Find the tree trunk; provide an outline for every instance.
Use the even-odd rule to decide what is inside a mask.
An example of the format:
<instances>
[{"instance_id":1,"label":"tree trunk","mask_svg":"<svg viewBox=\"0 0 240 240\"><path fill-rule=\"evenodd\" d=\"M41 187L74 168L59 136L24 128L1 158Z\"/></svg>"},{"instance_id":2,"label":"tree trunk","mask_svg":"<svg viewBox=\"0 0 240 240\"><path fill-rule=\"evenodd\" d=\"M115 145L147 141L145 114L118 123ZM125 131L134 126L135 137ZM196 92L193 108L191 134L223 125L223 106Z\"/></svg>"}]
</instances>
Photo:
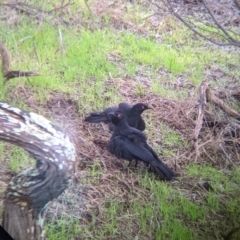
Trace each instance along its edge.
<instances>
[{"instance_id":1,"label":"tree trunk","mask_svg":"<svg viewBox=\"0 0 240 240\"><path fill-rule=\"evenodd\" d=\"M71 177L74 173L75 150L74 146L69 139L59 128L55 126L49 121L43 117L34 113L27 112L10 106L4 103L0 103L0 139L21 147L30 153L36 160L36 167L22 172L12 179L9 184L5 193L3 217L3 228L16 240L40 240L44 239L43 225L44 223L44 215L46 207L49 202L60 195L67 187Z\"/></svg>"}]
</instances>

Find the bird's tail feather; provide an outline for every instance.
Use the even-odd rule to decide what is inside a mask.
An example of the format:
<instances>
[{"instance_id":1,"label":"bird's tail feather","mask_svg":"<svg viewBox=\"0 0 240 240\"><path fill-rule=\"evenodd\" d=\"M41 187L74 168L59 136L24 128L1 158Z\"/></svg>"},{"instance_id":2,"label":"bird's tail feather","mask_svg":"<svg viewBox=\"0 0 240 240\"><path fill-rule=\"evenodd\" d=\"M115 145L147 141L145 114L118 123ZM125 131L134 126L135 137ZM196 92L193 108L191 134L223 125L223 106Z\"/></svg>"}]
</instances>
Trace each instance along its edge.
<instances>
[{"instance_id":1,"label":"bird's tail feather","mask_svg":"<svg viewBox=\"0 0 240 240\"><path fill-rule=\"evenodd\" d=\"M154 164L152 165L156 171L157 172L161 175L164 180L171 180L173 179L175 175L174 173L168 166L161 162L154 162Z\"/></svg>"},{"instance_id":2,"label":"bird's tail feather","mask_svg":"<svg viewBox=\"0 0 240 240\"><path fill-rule=\"evenodd\" d=\"M94 113L90 113L90 115L85 118L85 121L91 123L109 122L109 120L105 113L103 112L92 112Z\"/></svg>"}]
</instances>

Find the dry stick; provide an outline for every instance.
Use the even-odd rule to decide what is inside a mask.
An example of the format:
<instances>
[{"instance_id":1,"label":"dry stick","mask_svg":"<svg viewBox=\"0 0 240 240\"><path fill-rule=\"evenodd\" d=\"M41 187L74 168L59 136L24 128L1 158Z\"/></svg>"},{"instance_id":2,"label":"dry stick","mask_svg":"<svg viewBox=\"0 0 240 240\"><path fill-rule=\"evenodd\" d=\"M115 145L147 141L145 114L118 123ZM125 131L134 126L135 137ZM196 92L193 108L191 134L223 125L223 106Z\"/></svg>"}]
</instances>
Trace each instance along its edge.
<instances>
[{"instance_id":1,"label":"dry stick","mask_svg":"<svg viewBox=\"0 0 240 240\"><path fill-rule=\"evenodd\" d=\"M221 46L233 46L240 47L240 42L237 41L225 43L219 42L206 36L199 31L194 28L195 25L186 21L179 13L178 15L177 11L174 11L173 7L170 1L166 1L161 0L162 3L167 7L170 12L171 13L187 27L196 34L206 40L209 41L214 44ZM148 0L148 2L149 2L155 6L159 9L161 9L159 5L155 2L157 1L153 2L152 0ZM225 38L225 36L223 35L221 36ZM199 26L197 26L198 28L199 30Z\"/></svg>"},{"instance_id":2,"label":"dry stick","mask_svg":"<svg viewBox=\"0 0 240 240\"><path fill-rule=\"evenodd\" d=\"M0 40L0 54L2 58L2 73L4 77L10 70L10 57L8 52L4 46L4 45Z\"/></svg>"},{"instance_id":3,"label":"dry stick","mask_svg":"<svg viewBox=\"0 0 240 240\"><path fill-rule=\"evenodd\" d=\"M204 0L202 1L204 6L213 20L213 21L216 25L220 31L222 31L227 38L228 41L233 42L237 42L236 40L232 38L230 34L221 26L223 25L220 25L214 16L210 9L207 5Z\"/></svg>"},{"instance_id":4,"label":"dry stick","mask_svg":"<svg viewBox=\"0 0 240 240\"><path fill-rule=\"evenodd\" d=\"M196 124L193 137L192 140L192 146L191 151L195 150L196 152L196 159L198 155L199 157L199 150L200 146L198 144L198 137L200 133L200 131L202 127L204 113L204 109L207 102L208 101L213 103L218 106L227 113L231 116L235 118L240 119L240 114L236 111L232 109L224 103L224 102L214 95L209 87L209 84L206 82L202 82L202 83L199 89L199 96L200 94L198 113L198 117L196 121Z\"/></svg>"},{"instance_id":5,"label":"dry stick","mask_svg":"<svg viewBox=\"0 0 240 240\"><path fill-rule=\"evenodd\" d=\"M34 71L25 71L15 70L11 70L6 74L4 75L5 81L9 81L7 80L18 77L24 77L35 76L39 76L39 73Z\"/></svg>"},{"instance_id":6,"label":"dry stick","mask_svg":"<svg viewBox=\"0 0 240 240\"><path fill-rule=\"evenodd\" d=\"M192 142L191 153L194 149L196 152L196 159L198 155L199 156L198 138L199 135L202 127L204 112L205 106L207 102L206 95L206 90L208 89L209 85L207 82L203 81L201 85L200 84L199 93L200 96L199 101L198 116L196 122L196 124L193 135Z\"/></svg>"},{"instance_id":7,"label":"dry stick","mask_svg":"<svg viewBox=\"0 0 240 240\"><path fill-rule=\"evenodd\" d=\"M10 56L8 52L3 43L3 42L0 41L0 54L2 58L2 73L5 80L6 81L12 78L19 77L38 76L39 74L38 72L34 71L30 71L12 70L10 68Z\"/></svg>"},{"instance_id":8,"label":"dry stick","mask_svg":"<svg viewBox=\"0 0 240 240\"><path fill-rule=\"evenodd\" d=\"M207 152L203 146L202 148L208 158L215 164L216 164L216 162Z\"/></svg>"},{"instance_id":9,"label":"dry stick","mask_svg":"<svg viewBox=\"0 0 240 240\"><path fill-rule=\"evenodd\" d=\"M207 100L213 103L218 106L224 111L232 117L236 118L236 119L240 120L240 113L239 113L233 109L232 109L220 99L217 97L216 97L214 93L213 94L210 88L207 88L206 91Z\"/></svg>"},{"instance_id":10,"label":"dry stick","mask_svg":"<svg viewBox=\"0 0 240 240\"><path fill-rule=\"evenodd\" d=\"M29 14L35 16L35 12L40 13L53 14L51 13L56 12L74 4L75 4L75 1L71 1L71 0L64 4L62 3L60 7L57 7L52 9L48 11L38 7L34 5L27 4L23 2L15 3L0 3L0 5L7 6L13 9L15 9L24 13L29 16ZM25 10L24 8L25 6Z\"/></svg>"},{"instance_id":11,"label":"dry stick","mask_svg":"<svg viewBox=\"0 0 240 240\"><path fill-rule=\"evenodd\" d=\"M224 99L228 97L229 96L231 96L237 100L240 101L240 90L236 89L238 90L234 89L234 90L231 89L226 91L225 89L221 89L217 91L214 91L215 96L216 96L221 99Z\"/></svg>"}]
</instances>

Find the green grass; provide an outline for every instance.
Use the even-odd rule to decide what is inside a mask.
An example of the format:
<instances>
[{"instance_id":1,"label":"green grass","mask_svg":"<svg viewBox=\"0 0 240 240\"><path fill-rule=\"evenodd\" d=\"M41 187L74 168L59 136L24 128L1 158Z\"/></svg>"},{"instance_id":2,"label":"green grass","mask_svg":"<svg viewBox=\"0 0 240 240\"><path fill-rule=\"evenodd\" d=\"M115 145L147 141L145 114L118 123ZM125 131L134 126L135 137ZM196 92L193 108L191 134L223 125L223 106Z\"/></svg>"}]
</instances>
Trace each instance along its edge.
<instances>
[{"instance_id":1,"label":"green grass","mask_svg":"<svg viewBox=\"0 0 240 240\"><path fill-rule=\"evenodd\" d=\"M180 134L173 130L163 123L159 126L157 127L159 128L158 130L161 134L161 139L163 139L163 142L161 147L163 156L167 157L168 156L176 156L176 151L180 149L184 149L188 150L190 146L189 147L189 142L183 139L183 138ZM157 149L159 148L158 144L153 143L152 145ZM154 131L152 134L156 135L157 138L158 134L159 133L154 133ZM151 129L156 129L156 126L152 126ZM151 133L148 133L149 134L151 135Z\"/></svg>"},{"instance_id":2,"label":"green grass","mask_svg":"<svg viewBox=\"0 0 240 240\"><path fill-rule=\"evenodd\" d=\"M151 37L146 38L127 32L118 33L108 28L92 31L82 27L80 33L77 27L72 26L71 29L60 27L62 37L62 47L57 27L43 23L36 28L34 23L27 20L20 22L18 29L12 26L5 30L8 34L3 36L3 40L14 57L12 60L12 69L34 70L39 71L41 75L30 79L30 82L21 77L21 85L28 85L40 91L36 96L41 102L48 98L41 95L43 91L47 96L49 92L42 89L53 89L78 94L81 98L79 104L91 105L96 108L103 106L104 102L98 102L104 99L115 98L114 103L120 99L116 88L106 89L105 82L110 75L114 78L127 75L133 78L139 71L141 65L152 70L145 73L152 83L150 89L154 92L164 97L173 98L186 98L187 94L186 90L177 92L170 86L160 83L164 78L156 72L160 68L168 73L166 80L176 81L180 74L185 74L188 81L198 84L201 82L204 66L210 65L213 61L221 64L231 57L223 52L216 49L204 49L194 48L188 45L180 47L174 44L169 44L169 38L166 38L162 44L155 42ZM121 65L124 69L124 73L118 66L119 63L110 62L108 58L109 54L117 54L120 58ZM13 85L19 85L19 79L12 79ZM173 30L177 33L186 31L181 28ZM142 91L140 87L136 94L141 95ZM1 94L3 100L4 96L4 88ZM0 27L4 30L4 25Z\"/></svg>"},{"instance_id":3,"label":"green grass","mask_svg":"<svg viewBox=\"0 0 240 240\"><path fill-rule=\"evenodd\" d=\"M55 240L72 240L74 236L78 235L81 231L79 228L78 221L74 219L69 219L68 216L63 216L62 219L60 219L55 222L49 222L46 227L47 235L48 235L48 239Z\"/></svg>"},{"instance_id":4,"label":"green grass","mask_svg":"<svg viewBox=\"0 0 240 240\"><path fill-rule=\"evenodd\" d=\"M27 167L32 166L35 164L35 160L29 156L29 154L21 148L14 146L7 151L6 155L9 160L8 167L9 165L9 169L17 173L22 169Z\"/></svg>"},{"instance_id":5,"label":"green grass","mask_svg":"<svg viewBox=\"0 0 240 240\"><path fill-rule=\"evenodd\" d=\"M240 203L238 196L239 189L240 179L239 167L237 167L232 171L224 170L220 171L210 166L200 166L195 165L191 166L188 166L188 171L191 176L196 176L200 178L205 179L209 182L213 189L213 191L210 191L206 197L205 201L206 201L208 207L213 211L217 213L224 212L225 216L230 219L234 227L238 227L239 223L237 219L240 213L239 208L237 207Z\"/></svg>"}]
</instances>

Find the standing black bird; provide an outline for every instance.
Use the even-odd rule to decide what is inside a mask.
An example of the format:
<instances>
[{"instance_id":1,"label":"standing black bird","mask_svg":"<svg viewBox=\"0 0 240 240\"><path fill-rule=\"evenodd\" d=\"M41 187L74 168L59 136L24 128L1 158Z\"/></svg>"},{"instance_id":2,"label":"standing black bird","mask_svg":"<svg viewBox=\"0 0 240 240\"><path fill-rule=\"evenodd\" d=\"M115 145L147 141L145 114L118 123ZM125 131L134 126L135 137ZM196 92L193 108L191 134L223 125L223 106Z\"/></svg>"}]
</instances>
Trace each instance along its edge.
<instances>
[{"instance_id":1,"label":"standing black bird","mask_svg":"<svg viewBox=\"0 0 240 240\"><path fill-rule=\"evenodd\" d=\"M113 131L115 128L114 124L112 123L111 118L108 113L114 113L117 111L121 111L126 118L129 125L130 126L135 128L141 131L145 131L145 123L141 116L142 112L146 110L151 108L147 106L148 105L142 103L138 103L134 105L133 106L126 103L121 103L116 107L110 107L103 110L105 111L99 112L91 112L89 116L85 118L85 121L91 123L98 123L102 122L108 124L111 131Z\"/></svg>"},{"instance_id":2,"label":"standing black bird","mask_svg":"<svg viewBox=\"0 0 240 240\"><path fill-rule=\"evenodd\" d=\"M2 226L0 224L0 240L14 240Z\"/></svg>"},{"instance_id":3,"label":"standing black bird","mask_svg":"<svg viewBox=\"0 0 240 240\"><path fill-rule=\"evenodd\" d=\"M136 129L129 126L124 115L120 111L116 111L114 114L110 112L109 117L111 118L112 122L116 127L109 142L108 147L109 152L115 155L116 157L125 159L130 161L130 164L133 159L142 161L147 164L150 164L160 174L163 179L167 180L171 180L175 175L172 170L165 165L158 157L152 148L148 145L146 141L146 137L144 133Z\"/></svg>"}]
</instances>

